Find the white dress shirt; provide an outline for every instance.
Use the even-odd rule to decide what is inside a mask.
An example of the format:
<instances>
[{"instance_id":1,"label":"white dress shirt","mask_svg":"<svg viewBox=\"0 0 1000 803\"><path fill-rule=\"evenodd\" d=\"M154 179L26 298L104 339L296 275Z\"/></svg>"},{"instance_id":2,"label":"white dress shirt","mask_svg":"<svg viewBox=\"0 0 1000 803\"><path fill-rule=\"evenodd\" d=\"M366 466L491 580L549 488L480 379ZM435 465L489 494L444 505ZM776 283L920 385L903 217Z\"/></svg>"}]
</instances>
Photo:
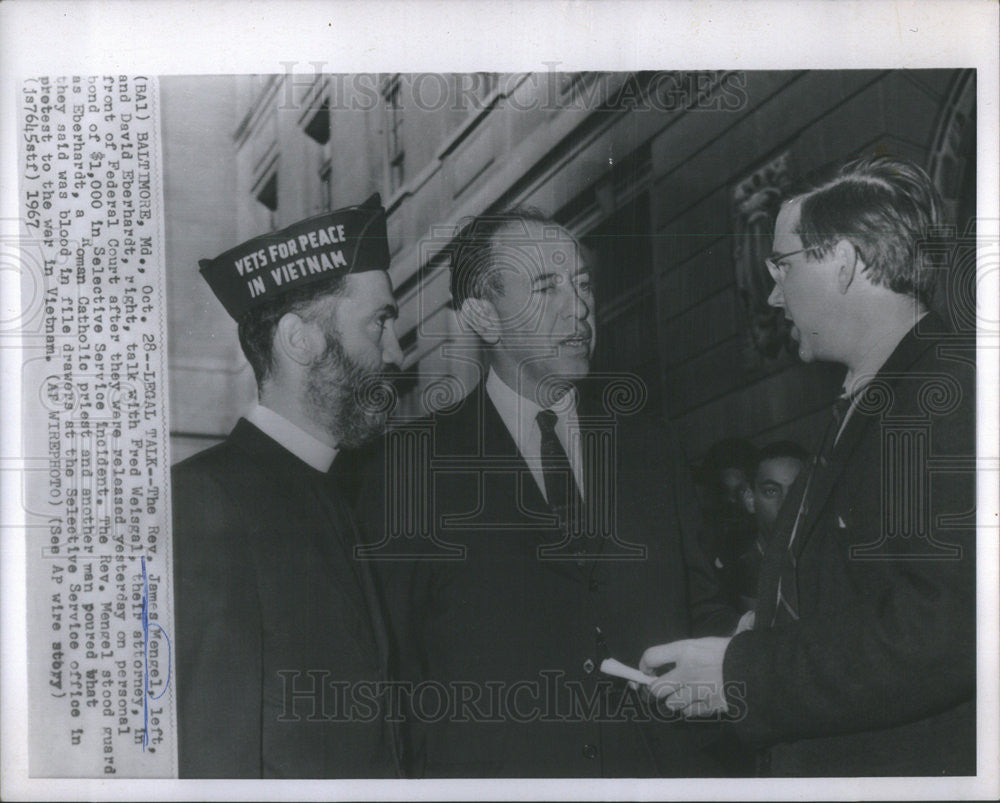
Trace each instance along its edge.
<instances>
[{"instance_id":1,"label":"white dress shirt","mask_svg":"<svg viewBox=\"0 0 1000 803\"><path fill-rule=\"evenodd\" d=\"M538 404L520 395L510 387L491 369L488 374L485 385L487 394L514 440L521 455L527 464L543 496L546 496L541 454L541 433L536 417L542 409ZM567 455L579 493L584 499L583 470L578 421L576 409L577 402L576 391L572 389L561 397L550 409L557 414L555 432Z\"/></svg>"},{"instance_id":2,"label":"white dress shirt","mask_svg":"<svg viewBox=\"0 0 1000 803\"><path fill-rule=\"evenodd\" d=\"M267 407L257 404L245 417L251 423L286 449L307 464L318 471L325 473L329 470L338 452L337 448L320 441L284 417Z\"/></svg>"}]
</instances>

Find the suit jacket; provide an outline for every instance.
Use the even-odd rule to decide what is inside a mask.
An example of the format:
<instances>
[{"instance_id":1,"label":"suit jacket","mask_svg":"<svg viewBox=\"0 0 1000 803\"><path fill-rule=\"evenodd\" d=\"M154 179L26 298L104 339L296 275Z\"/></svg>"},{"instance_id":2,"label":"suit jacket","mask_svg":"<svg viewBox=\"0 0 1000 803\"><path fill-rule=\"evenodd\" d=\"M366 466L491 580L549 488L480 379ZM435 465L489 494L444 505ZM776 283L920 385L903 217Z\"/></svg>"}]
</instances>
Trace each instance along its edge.
<instances>
[{"instance_id":1,"label":"suit jacket","mask_svg":"<svg viewBox=\"0 0 1000 803\"><path fill-rule=\"evenodd\" d=\"M949 339L941 321L929 314L902 341L857 402L827 465L817 464L793 548L799 620L772 627L779 578L805 483L805 471L780 516L776 534L762 563L755 630L735 636L726 651L724 679L742 684L741 718L733 727L756 744L770 746L770 773L781 775L930 775L975 773L975 426L974 345Z\"/></svg>"},{"instance_id":2,"label":"suit jacket","mask_svg":"<svg viewBox=\"0 0 1000 803\"><path fill-rule=\"evenodd\" d=\"M661 424L621 412L628 403L605 393L603 403L577 406L581 432L596 452L584 458L587 503L600 534L567 541L500 416L481 385L459 404L389 435L371 466L361 509L378 567L392 600L389 610L402 655L402 676L415 685L410 727L419 772L431 776L585 777L719 774L724 771L698 748L715 734L712 726L664 725L619 681L600 675L599 662L608 655L635 666L645 647L702 632L730 632L737 615L724 604L712 566L699 550L700 512L680 447ZM430 506L409 515L399 504L423 487ZM401 454L411 461L405 472L393 458ZM450 711L437 702L439 693L448 696ZM412 460L417 452L428 456L418 467Z\"/></svg>"},{"instance_id":3,"label":"suit jacket","mask_svg":"<svg viewBox=\"0 0 1000 803\"><path fill-rule=\"evenodd\" d=\"M329 477L313 469L242 418L226 441L173 467L176 656L181 777L399 777L397 737L384 716L373 712L379 692L375 684L385 681L390 647L370 573L351 556L355 540L353 519Z\"/></svg>"}]
</instances>

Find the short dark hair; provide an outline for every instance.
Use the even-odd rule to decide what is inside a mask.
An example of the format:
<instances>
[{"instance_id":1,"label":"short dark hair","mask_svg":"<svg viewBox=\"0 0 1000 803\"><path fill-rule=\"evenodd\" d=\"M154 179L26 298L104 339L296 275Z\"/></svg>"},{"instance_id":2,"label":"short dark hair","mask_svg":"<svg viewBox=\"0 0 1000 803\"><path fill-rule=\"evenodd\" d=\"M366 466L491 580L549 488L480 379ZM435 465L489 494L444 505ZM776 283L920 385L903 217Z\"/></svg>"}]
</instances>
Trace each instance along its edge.
<instances>
[{"instance_id":1,"label":"short dark hair","mask_svg":"<svg viewBox=\"0 0 1000 803\"><path fill-rule=\"evenodd\" d=\"M470 219L463 225L449 247L451 274L450 287L454 308L458 311L467 298L491 300L503 292L499 274L491 269L495 235L509 224L520 222L535 222L547 225L560 225L538 208L531 206L518 206L498 213L481 215Z\"/></svg>"},{"instance_id":2,"label":"short dark hair","mask_svg":"<svg viewBox=\"0 0 1000 803\"><path fill-rule=\"evenodd\" d=\"M253 371L258 391L262 391L264 382L273 370L273 341L278 324L282 317L289 313L303 314L318 300L328 297L340 295L346 285L346 273L330 281L309 284L290 290L278 298L245 313L238 321L238 335L241 348Z\"/></svg>"},{"instance_id":3,"label":"short dark hair","mask_svg":"<svg viewBox=\"0 0 1000 803\"><path fill-rule=\"evenodd\" d=\"M758 451L753 473L755 476L762 463L768 460L782 458L790 458L806 463L809 458L809 453L797 442L790 440L782 440L768 444Z\"/></svg>"},{"instance_id":4,"label":"short dark hair","mask_svg":"<svg viewBox=\"0 0 1000 803\"><path fill-rule=\"evenodd\" d=\"M911 161L899 157L875 156L857 159L845 164L834 178L793 199L801 202L797 232L805 248L827 255L841 238L849 240L859 252L867 267L867 275L874 284L887 287L894 292L912 296L926 304L932 298L935 279L931 265L924 264L918 246L942 221L942 200L928 174Z\"/></svg>"}]
</instances>

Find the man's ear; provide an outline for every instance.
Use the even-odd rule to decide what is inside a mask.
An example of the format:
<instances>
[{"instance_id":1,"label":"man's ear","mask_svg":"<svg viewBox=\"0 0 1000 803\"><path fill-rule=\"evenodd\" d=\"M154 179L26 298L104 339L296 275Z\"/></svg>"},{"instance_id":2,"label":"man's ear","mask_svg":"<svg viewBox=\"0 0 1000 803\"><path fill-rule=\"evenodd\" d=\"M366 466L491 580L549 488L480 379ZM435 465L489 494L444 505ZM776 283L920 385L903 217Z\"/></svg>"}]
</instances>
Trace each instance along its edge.
<instances>
[{"instance_id":1,"label":"man's ear","mask_svg":"<svg viewBox=\"0 0 1000 803\"><path fill-rule=\"evenodd\" d=\"M494 345L499 341L501 330L499 316L494 305L489 301L477 298L468 298L462 303L459 313L460 322L474 331L488 344Z\"/></svg>"},{"instance_id":2,"label":"man's ear","mask_svg":"<svg viewBox=\"0 0 1000 803\"><path fill-rule=\"evenodd\" d=\"M325 347L325 339L319 326L306 321L296 313L287 313L279 319L274 338L274 349L276 353L282 354L294 363L305 366L311 365L316 358L321 355Z\"/></svg>"},{"instance_id":3,"label":"man's ear","mask_svg":"<svg viewBox=\"0 0 1000 803\"><path fill-rule=\"evenodd\" d=\"M838 272L837 277L839 291L844 294L859 275L865 266L855 246L848 239L841 239L834 248L834 255L836 259Z\"/></svg>"},{"instance_id":4,"label":"man's ear","mask_svg":"<svg viewBox=\"0 0 1000 803\"><path fill-rule=\"evenodd\" d=\"M741 495L742 502L745 509L748 513L753 514L755 513L755 507L753 493L752 489L748 486L743 488Z\"/></svg>"}]
</instances>

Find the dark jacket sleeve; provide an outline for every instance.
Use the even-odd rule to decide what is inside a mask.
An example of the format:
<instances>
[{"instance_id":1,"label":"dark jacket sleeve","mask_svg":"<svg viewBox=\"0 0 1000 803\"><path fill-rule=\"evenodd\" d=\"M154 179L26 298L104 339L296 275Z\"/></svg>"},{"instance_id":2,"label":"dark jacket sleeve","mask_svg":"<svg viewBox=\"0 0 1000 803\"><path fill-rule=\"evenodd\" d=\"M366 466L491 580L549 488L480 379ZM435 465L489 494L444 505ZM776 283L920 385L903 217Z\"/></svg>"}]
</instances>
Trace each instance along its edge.
<instances>
[{"instance_id":1,"label":"dark jacket sleeve","mask_svg":"<svg viewBox=\"0 0 1000 803\"><path fill-rule=\"evenodd\" d=\"M885 728L935 714L972 697L975 686L974 659L976 643L967 623L974 608L974 578L922 562L907 566L890 564L857 579L859 595L835 611L780 627L741 633L730 642L724 661L724 681L738 685L742 711L736 726L750 741L762 744L819 736Z\"/></svg>"},{"instance_id":2,"label":"dark jacket sleeve","mask_svg":"<svg viewBox=\"0 0 1000 803\"><path fill-rule=\"evenodd\" d=\"M260 619L253 565L245 545L247 530L242 524L242 509L221 484L206 470L182 465L174 471L172 482L175 596L175 637L179 731L179 769L181 778L261 777L261 668Z\"/></svg>"},{"instance_id":3,"label":"dark jacket sleeve","mask_svg":"<svg viewBox=\"0 0 1000 803\"><path fill-rule=\"evenodd\" d=\"M812 583L826 582L820 605L809 616L782 626L742 633L731 640L723 662L726 684L737 684L741 711L735 726L746 739L765 745L809 737L887 728L937 714L973 697L975 690L975 477L971 459L975 448L972 410L934 420L930 456L946 456L940 471L921 475L925 483L906 509L928 504L927 520L937 541L959 546L958 554L941 551L914 560L911 539L897 536L882 539L880 553L850 558L846 545L879 543L885 526L878 487L891 474L857 460L845 468L841 479L857 484L855 496L846 495L837 502L854 513L859 532L846 534L833 510L820 522L809 543L824 549L825 572ZM964 386L965 403L972 404L972 380Z\"/></svg>"}]
</instances>

